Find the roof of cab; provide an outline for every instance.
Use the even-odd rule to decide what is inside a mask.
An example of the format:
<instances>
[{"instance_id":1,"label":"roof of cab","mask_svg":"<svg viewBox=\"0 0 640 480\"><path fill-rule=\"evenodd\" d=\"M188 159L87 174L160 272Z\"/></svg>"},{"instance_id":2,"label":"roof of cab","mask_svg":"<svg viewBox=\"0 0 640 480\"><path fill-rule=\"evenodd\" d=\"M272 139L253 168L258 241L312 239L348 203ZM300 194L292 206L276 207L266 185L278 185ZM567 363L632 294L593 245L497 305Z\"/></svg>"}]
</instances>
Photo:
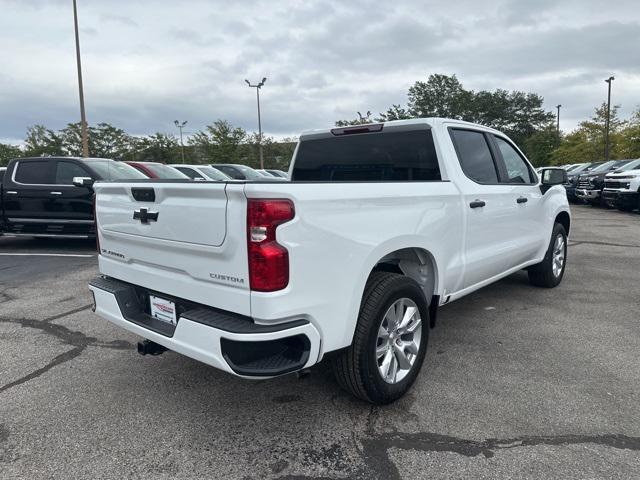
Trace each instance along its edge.
<instances>
[{"instance_id":1,"label":"roof of cab","mask_svg":"<svg viewBox=\"0 0 640 480\"><path fill-rule=\"evenodd\" d=\"M431 117L427 118L421 118L402 120L396 120L384 122L372 122L369 124L355 125L351 125L343 127L335 127L320 129L315 129L303 131L300 135L300 138L311 136L315 137L327 135L337 128L363 127L369 125L383 125L383 132L384 130L384 126L403 127L401 126L424 125L430 128L446 123L475 128L498 133L500 132L490 127L461 120L437 117Z\"/></svg>"}]
</instances>

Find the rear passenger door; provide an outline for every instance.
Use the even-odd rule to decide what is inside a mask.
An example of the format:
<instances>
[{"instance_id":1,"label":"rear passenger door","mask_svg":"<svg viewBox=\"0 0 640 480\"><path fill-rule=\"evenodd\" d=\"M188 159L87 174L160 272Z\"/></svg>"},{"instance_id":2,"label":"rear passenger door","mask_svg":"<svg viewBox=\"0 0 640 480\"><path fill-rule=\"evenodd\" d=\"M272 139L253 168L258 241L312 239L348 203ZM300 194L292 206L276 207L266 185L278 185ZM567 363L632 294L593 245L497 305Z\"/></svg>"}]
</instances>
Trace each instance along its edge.
<instances>
[{"instance_id":1,"label":"rear passenger door","mask_svg":"<svg viewBox=\"0 0 640 480\"><path fill-rule=\"evenodd\" d=\"M515 266L533 259L540 251L542 246L547 244L549 232L545 232L545 224L543 218L542 206L543 196L538 184L537 176L522 154L507 138L497 135L491 135L497 155L501 172L501 183L508 187L512 203L516 210L516 214L512 222L512 237L516 244L516 250L512 261Z\"/></svg>"},{"instance_id":2,"label":"rear passenger door","mask_svg":"<svg viewBox=\"0 0 640 480\"><path fill-rule=\"evenodd\" d=\"M50 193L53 181L53 172L52 167L54 162L48 159L34 160L17 160L12 172L7 172L8 177L4 182L4 209L8 228L15 233L38 231L51 217L51 213L48 208L51 197Z\"/></svg>"},{"instance_id":3,"label":"rear passenger door","mask_svg":"<svg viewBox=\"0 0 640 480\"><path fill-rule=\"evenodd\" d=\"M494 142L489 133L471 128L450 127L449 132L455 148L463 174L459 182L464 200L463 205L466 211L464 288L470 287L503 273L515 265L518 245L513 234L513 225L517 216L516 204L511 186L501 182L501 168Z\"/></svg>"}]
</instances>

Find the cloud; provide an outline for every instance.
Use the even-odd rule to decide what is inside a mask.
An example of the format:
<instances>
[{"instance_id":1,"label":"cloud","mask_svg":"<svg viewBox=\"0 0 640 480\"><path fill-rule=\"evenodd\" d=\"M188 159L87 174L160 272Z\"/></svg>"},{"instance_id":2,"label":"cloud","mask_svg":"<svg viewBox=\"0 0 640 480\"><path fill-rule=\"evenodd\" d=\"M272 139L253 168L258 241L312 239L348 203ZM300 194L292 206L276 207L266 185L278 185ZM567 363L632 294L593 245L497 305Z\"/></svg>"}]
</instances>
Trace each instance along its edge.
<instances>
[{"instance_id":1,"label":"cloud","mask_svg":"<svg viewBox=\"0 0 640 480\"><path fill-rule=\"evenodd\" d=\"M537 92L545 97L549 110L562 103L561 127L567 130L589 116L607 95L603 79L614 73L614 102L621 104L623 117L638 107L640 86L640 50L635 46L640 35L640 12L635 1L619 0L603 9L600 0L535 1L495 0L490 2L417 0L377 4L363 0L313 2L252 0L241 2L193 0L187 8L178 1L135 2L118 0L111 2L79 2L79 12L87 113L90 123L110 122L135 134L174 131L173 119L188 120L192 132L221 117L250 130L256 129L255 91L246 86L243 79L269 78L261 93L263 127L268 135L282 136L332 124L336 119L356 117L356 111L384 112L392 103L405 103L408 86L432 73L456 73L467 89L514 89ZM0 37L4 51L0 82L0 138L23 138L26 127L39 122L56 129L79 119L72 17L68 0L22 2L1 0Z\"/></svg>"}]
</instances>

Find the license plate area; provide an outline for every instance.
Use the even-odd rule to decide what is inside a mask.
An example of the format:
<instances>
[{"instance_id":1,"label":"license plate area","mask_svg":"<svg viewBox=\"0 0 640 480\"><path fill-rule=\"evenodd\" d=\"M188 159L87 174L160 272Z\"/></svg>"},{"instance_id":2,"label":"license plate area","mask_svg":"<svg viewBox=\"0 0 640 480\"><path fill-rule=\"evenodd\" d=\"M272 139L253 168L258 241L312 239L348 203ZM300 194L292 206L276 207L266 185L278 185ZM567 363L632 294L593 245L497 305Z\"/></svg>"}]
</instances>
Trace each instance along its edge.
<instances>
[{"instance_id":1,"label":"license plate area","mask_svg":"<svg viewBox=\"0 0 640 480\"><path fill-rule=\"evenodd\" d=\"M177 325L177 319L176 304L172 301L165 298L149 294L149 299L150 315L154 318L158 320L174 326Z\"/></svg>"}]
</instances>

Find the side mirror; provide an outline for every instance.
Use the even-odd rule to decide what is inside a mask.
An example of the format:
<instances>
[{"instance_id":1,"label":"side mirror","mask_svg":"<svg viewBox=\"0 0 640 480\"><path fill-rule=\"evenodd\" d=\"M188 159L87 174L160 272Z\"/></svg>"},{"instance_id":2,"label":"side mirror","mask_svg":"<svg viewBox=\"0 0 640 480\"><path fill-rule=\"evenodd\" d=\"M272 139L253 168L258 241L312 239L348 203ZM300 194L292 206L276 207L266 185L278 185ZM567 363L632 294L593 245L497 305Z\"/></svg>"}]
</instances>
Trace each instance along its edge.
<instances>
[{"instance_id":1,"label":"side mirror","mask_svg":"<svg viewBox=\"0 0 640 480\"><path fill-rule=\"evenodd\" d=\"M553 186L568 183L568 176L566 170L559 168L543 168L540 173L541 179L541 190L543 194Z\"/></svg>"},{"instance_id":2,"label":"side mirror","mask_svg":"<svg viewBox=\"0 0 640 480\"><path fill-rule=\"evenodd\" d=\"M94 181L92 178L88 177L73 177L72 182L74 186L81 187L90 187L93 185Z\"/></svg>"}]
</instances>

